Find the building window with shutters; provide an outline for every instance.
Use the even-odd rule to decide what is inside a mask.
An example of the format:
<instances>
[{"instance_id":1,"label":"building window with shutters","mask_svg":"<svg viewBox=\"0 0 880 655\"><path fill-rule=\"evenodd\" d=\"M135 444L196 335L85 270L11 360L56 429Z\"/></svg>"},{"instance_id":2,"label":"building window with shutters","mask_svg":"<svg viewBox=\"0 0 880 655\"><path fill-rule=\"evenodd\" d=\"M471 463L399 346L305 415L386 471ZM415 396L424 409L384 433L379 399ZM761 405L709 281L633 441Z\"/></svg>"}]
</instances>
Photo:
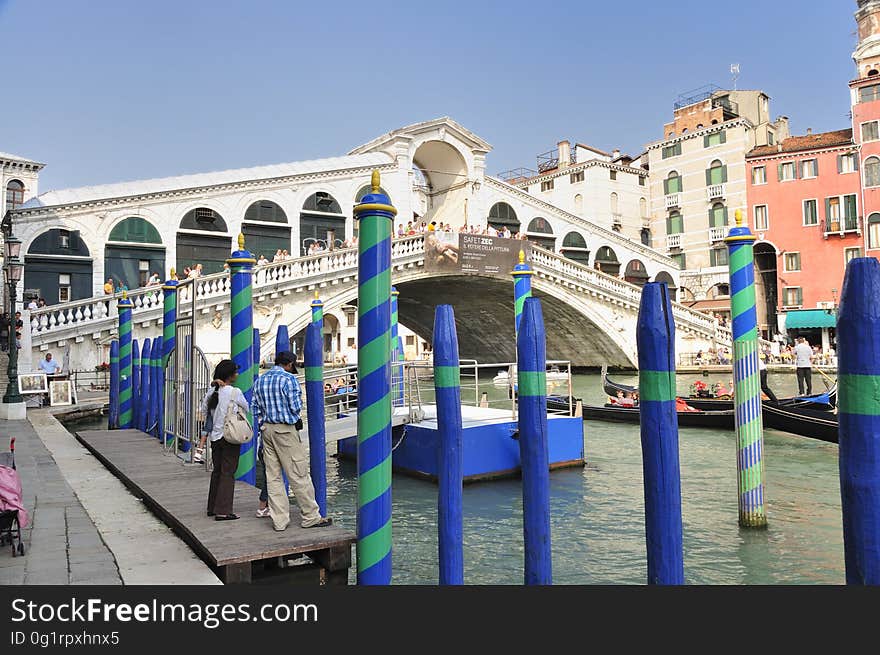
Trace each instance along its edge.
<instances>
[{"instance_id":1,"label":"building window with shutters","mask_svg":"<svg viewBox=\"0 0 880 655\"><path fill-rule=\"evenodd\" d=\"M726 226L728 221L728 212L726 206L722 203L715 203L709 211L709 227L720 228Z\"/></svg>"},{"instance_id":2,"label":"building window with shutters","mask_svg":"<svg viewBox=\"0 0 880 655\"><path fill-rule=\"evenodd\" d=\"M615 170L610 170L610 180L616 180L617 178L617 171Z\"/></svg>"},{"instance_id":3,"label":"building window with shutters","mask_svg":"<svg viewBox=\"0 0 880 655\"><path fill-rule=\"evenodd\" d=\"M870 215L868 219L867 240L867 245L868 249L880 249L880 213L875 213Z\"/></svg>"},{"instance_id":4,"label":"building window with shutters","mask_svg":"<svg viewBox=\"0 0 880 655\"><path fill-rule=\"evenodd\" d=\"M664 180L664 194L667 195L681 193L683 188L681 176L675 171L671 171L668 175L667 179Z\"/></svg>"},{"instance_id":5,"label":"building window with shutters","mask_svg":"<svg viewBox=\"0 0 880 655\"><path fill-rule=\"evenodd\" d=\"M755 229L758 231L765 231L769 229L769 214L767 205L757 205L755 208Z\"/></svg>"},{"instance_id":6,"label":"building window with shutters","mask_svg":"<svg viewBox=\"0 0 880 655\"><path fill-rule=\"evenodd\" d=\"M661 154L663 159L667 159L676 156L681 155L682 152L681 147L681 142L676 143L662 148Z\"/></svg>"},{"instance_id":7,"label":"building window with shutters","mask_svg":"<svg viewBox=\"0 0 880 655\"><path fill-rule=\"evenodd\" d=\"M570 183L573 184L585 181L584 180L584 171L578 171L578 172L570 174Z\"/></svg>"},{"instance_id":8,"label":"building window with shutters","mask_svg":"<svg viewBox=\"0 0 880 655\"><path fill-rule=\"evenodd\" d=\"M847 154L839 155L837 159L838 167L838 173L843 174L856 172L858 169L858 160L855 153L851 153Z\"/></svg>"},{"instance_id":9,"label":"building window with shutters","mask_svg":"<svg viewBox=\"0 0 880 655\"><path fill-rule=\"evenodd\" d=\"M716 248L712 248L710 251L710 265L714 267L719 266L727 266L729 261L728 258L728 250L726 246Z\"/></svg>"},{"instance_id":10,"label":"building window with shutters","mask_svg":"<svg viewBox=\"0 0 880 655\"><path fill-rule=\"evenodd\" d=\"M752 169L752 185L762 185L767 183L766 174L766 166L757 166Z\"/></svg>"},{"instance_id":11,"label":"building window with shutters","mask_svg":"<svg viewBox=\"0 0 880 655\"><path fill-rule=\"evenodd\" d=\"M71 299L71 274L59 274L58 279L59 290L58 301L60 303L69 302Z\"/></svg>"},{"instance_id":12,"label":"building window with shutters","mask_svg":"<svg viewBox=\"0 0 880 655\"><path fill-rule=\"evenodd\" d=\"M711 134L704 135L704 147L706 148L715 146L720 145L726 143L726 134L724 130L720 130L722 131Z\"/></svg>"},{"instance_id":13,"label":"building window with shutters","mask_svg":"<svg viewBox=\"0 0 880 655\"><path fill-rule=\"evenodd\" d=\"M23 183L18 180L10 180L6 186L6 196L5 203L7 211L16 209L19 206L24 203L24 194L25 188Z\"/></svg>"},{"instance_id":14,"label":"building window with shutters","mask_svg":"<svg viewBox=\"0 0 880 655\"><path fill-rule=\"evenodd\" d=\"M818 220L817 199L808 199L803 201L803 226L814 226L818 224Z\"/></svg>"},{"instance_id":15,"label":"building window with shutters","mask_svg":"<svg viewBox=\"0 0 880 655\"><path fill-rule=\"evenodd\" d=\"M784 254L784 272L796 272L801 271L801 260L799 252L788 252Z\"/></svg>"},{"instance_id":16,"label":"building window with shutters","mask_svg":"<svg viewBox=\"0 0 880 655\"><path fill-rule=\"evenodd\" d=\"M552 180L548 180L541 182L540 190L543 192L549 191L554 189L554 180L550 179Z\"/></svg>"},{"instance_id":17,"label":"building window with shutters","mask_svg":"<svg viewBox=\"0 0 880 655\"><path fill-rule=\"evenodd\" d=\"M880 85L875 84L860 88L860 102L862 103L874 101L880 99Z\"/></svg>"},{"instance_id":18,"label":"building window with shutters","mask_svg":"<svg viewBox=\"0 0 880 655\"><path fill-rule=\"evenodd\" d=\"M783 290L783 303L784 307L796 308L802 305L802 287L785 287Z\"/></svg>"},{"instance_id":19,"label":"building window with shutters","mask_svg":"<svg viewBox=\"0 0 880 655\"><path fill-rule=\"evenodd\" d=\"M727 182L727 167L719 160L714 160L706 171L706 186L713 186L723 184Z\"/></svg>"},{"instance_id":20,"label":"building window with shutters","mask_svg":"<svg viewBox=\"0 0 880 655\"><path fill-rule=\"evenodd\" d=\"M643 186L643 188L646 184L646 177L641 175L640 175L638 179L639 186Z\"/></svg>"},{"instance_id":21,"label":"building window with shutters","mask_svg":"<svg viewBox=\"0 0 880 655\"><path fill-rule=\"evenodd\" d=\"M667 234L671 235L674 234L679 234L683 233L683 218L680 212L676 211L671 211L667 219Z\"/></svg>"},{"instance_id":22,"label":"building window with shutters","mask_svg":"<svg viewBox=\"0 0 880 655\"><path fill-rule=\"evenodd\" d=\"M801 161L800 163L801 169L801 178L807 179L808 178L814 178L818 176L818 160L814 158Z\"/></svg>"},{"instance_id":23,"label":"building window with shutters","mask_svg":"<svg viewBox=\"0 0 880 655\"><path fill-rule=\"evenodd\" d=\"M862 142L873 141L880 139L880 129L878 129L878 120L866 122L861 124L861 138Z\"/></svg>"},{"instance_id":24,"label":"building window with shutters","mask_svg":"<svg viewBox=\"0 0 880 655\"><path fill-rule=\"evenodd\" d=\"M848 264L850 260L862 256L862 252L860 247L850 247L844 249L844 256L845 264Z\"/></svg>"},{"instance_id":25,"label":"building window with shutters","mask_svg":"<svg viewBox=\"0 0 880 655\"><path fill-rule=\"evenodd\" d=\"M796 178L796 168L794 162L785 162L778 165L778 178L780 182L795 180Z\"/></svg>"},{"instance_id":26,"label":"building window with shutters","mask_svg":"<svg viewBox=\"0 0 880 655\"><path fill-rule=\"evenodd\" d=\"M864 181L866 187L873 187L880 186L880 160L875 155L866 159L864 163Z\"/></svg>"},{"instance_id":27,"label":"building window with shutters","mask_svg":"<svg viewBox=\"0 0 880 655\"><path fill-rule=\"evenodd\" d=\"M775 136L773 132L772 131L768 131L767 135L768 141L768 145L772 145L771 146L775 144Z\"/></svg>"},{"instance_id":28,"label":"building window with shutters","mask_svg":"<svg viewBox=\"0 0 880 655\"><path fill-rule=\"evenodd\" d=\"M405 339L405 345L408 346L414 346L415 344L415 336L413 335L407 335Z\"/></svg>"},{"instance_id":29,"label":"building window with shutters","mask_svg":"<svg viewBox=\"0 0 880 655\"><path fill-rule=\"evenodd\" d=\"M679 253L675 254L670 254L669 258L676 262L681 270L685 270L686 264L685 253Z\"/></svg>"}]
</instances>

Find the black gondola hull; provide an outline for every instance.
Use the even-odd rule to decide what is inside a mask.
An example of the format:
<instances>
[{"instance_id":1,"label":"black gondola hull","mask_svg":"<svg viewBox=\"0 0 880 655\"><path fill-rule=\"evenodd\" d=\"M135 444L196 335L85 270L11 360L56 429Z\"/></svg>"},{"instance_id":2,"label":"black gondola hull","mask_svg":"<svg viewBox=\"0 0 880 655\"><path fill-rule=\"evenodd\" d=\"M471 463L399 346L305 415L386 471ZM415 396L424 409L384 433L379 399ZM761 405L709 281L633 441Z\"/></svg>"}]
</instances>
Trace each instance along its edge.
<instances>
[{"instance_id":1,"label":"black gondola hull","mask_svg":"<svg viewBox=\"0 0 880 655\"><path fill-rule=\"evenodd\" d=\"M678 418L679 427L697 427L730 430L734 430L734 411L717 411L677 412ZM608 405L604 406L583 406L583 419L588 420L594 420L638 424L640 419L640 413L638 408L627 408Z\"/></svg>"}]
</instances>

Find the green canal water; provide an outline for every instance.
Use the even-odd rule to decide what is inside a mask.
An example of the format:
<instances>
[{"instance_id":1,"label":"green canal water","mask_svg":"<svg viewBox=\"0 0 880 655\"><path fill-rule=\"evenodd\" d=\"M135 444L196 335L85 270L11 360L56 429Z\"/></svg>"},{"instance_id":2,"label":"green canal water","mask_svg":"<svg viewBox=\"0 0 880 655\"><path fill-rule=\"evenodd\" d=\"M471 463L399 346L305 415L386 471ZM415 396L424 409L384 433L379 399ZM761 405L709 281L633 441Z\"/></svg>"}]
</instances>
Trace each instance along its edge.
<instances>
[{"instance_id":1,"label":"green canal water","mask_svg":"<svg viewBox=\"0 0 880 655\"><path fill-rule=\"evenodd\" d=\"M769 430L764 434L769 527L766 531L743 530L738 527L734 433L682 427L680 437L685 575L689 584L842 584L844 580L843 550L836 446ZM646 577L641 451L638 426L586 421L584 427L587 467L553 472L550 477L554 583L559 584L644 584ZM465 580L468 584L521 584L522 576L521 486L517 479L468 485L463 489ZM393 483L394 583L431 584L437 583L436 484L395 475ZM328 508L337 523L355 529L356 471L353 463L328 458ZM599 375L575 375L573 391L589 405L604 402ZM794 395L794 375L771 374L769 382L779 396ZM236 497L236 510L242 513L256 508L256 493L253 498ZM679 393L685 393L696 376L679 375ZM634 383L636 376L619 375L614 379ZM492 397L503 398L504 390L492 390ZM824 387L814 374L814 391ZM729 381L729 375L703 379Z\"/></svg>"}]
</instances>

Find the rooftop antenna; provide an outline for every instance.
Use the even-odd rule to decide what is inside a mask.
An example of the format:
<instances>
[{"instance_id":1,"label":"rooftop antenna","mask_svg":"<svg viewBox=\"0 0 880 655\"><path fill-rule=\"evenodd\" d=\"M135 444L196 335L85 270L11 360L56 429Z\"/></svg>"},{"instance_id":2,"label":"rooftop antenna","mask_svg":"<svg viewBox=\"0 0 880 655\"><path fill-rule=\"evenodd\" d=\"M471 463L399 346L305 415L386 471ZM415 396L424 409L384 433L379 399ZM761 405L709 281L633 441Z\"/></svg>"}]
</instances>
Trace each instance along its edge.
<instances>
[{"instance_id":1,"label":"rooftop antenna","mask_svg":"<svg viewBox=\"0 0 880 655\"><path fill-rule=\"evenodd\" d=\"M730 65L730 72L733 78L733 91L737 90L737 82L739 78L740 74L740 63L735 63Z\"/></svg>"}]
</instances>

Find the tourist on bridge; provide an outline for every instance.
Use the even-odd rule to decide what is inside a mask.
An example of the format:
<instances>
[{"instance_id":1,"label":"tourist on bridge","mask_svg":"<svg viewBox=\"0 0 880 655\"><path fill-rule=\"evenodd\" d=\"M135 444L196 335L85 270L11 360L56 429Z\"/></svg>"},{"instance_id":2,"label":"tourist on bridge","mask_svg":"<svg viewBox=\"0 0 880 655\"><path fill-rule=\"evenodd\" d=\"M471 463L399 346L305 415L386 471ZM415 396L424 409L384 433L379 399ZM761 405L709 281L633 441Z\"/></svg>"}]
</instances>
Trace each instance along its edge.
<instances>
[{"instance_id":1,"label":"tourist on bridge","mask_svg":"<svg viewBox=\"0 0 880 655\"><path fill-rule=\"evenodd\" d=\"M223 433L226 415L230 408L236 405L245 411L249 411L249 405L241 390L233 386L238 374L238 365L230 359L220 361L215 369L211 388L201 403L200 410L205 414L211 413L212 427L210 435L213 466L207 503L207 515L218 521L239 519L233 512L234 476L239 462L240 446L229 442L224 439Z\"/></svg>"},{"instance_id":2,"label":"tourist on bridge","mask_svg":"<svg viewBox=\"0 0 880 655\"><path fill-rule=\"evenodd\" d=\"M303 426L301 416L303 406L300 385L295 376L295 355L287 350L276 354L273 368L258 378L254 387L254 419L259 422L262 441L267 484L269 513L276 531L283 531L288 527L290 520L290 507L288 495L285 491L281 470L286 474L302 515L301 524L302 528L323 527L331 524L333 520L321 516L309 470L309 458L300 433Z\"/></svg>"},{"instance_id":3,"label":"tourist on bridge","mask_svg":"<svg viewBox=\"0 0 880 655\"><path fill-rule=\"evenodd\" d=\"M812 392L811 377L811 364L813 356L813 351L804 337L799 337L793 352L795 359L796 373L799 391L799 395L810 395Z\"/></svg>"},{"instance_id":4,"label":"tourist on bridge","mask_svg":"<svg viewBox=\"0 0 880 655\"><path fill-rule=\"evenodd\" d=\"M39 362L40 369L48 375L54 375L60 371L62 367L53 357L51 353L46 353L45 358Z\"/></svg>"},{"instance_id":5,"label":"tourist on bridge","mask_svg":"<svg viewBox=\"0 0 880 655\"><path fill-rule=\"evenodd\" d=\"M107 282L104 285L103 290L105 295L112 295L114 292L114 282L112 278L108 278Z\"/></svg>"}]
</instances>

